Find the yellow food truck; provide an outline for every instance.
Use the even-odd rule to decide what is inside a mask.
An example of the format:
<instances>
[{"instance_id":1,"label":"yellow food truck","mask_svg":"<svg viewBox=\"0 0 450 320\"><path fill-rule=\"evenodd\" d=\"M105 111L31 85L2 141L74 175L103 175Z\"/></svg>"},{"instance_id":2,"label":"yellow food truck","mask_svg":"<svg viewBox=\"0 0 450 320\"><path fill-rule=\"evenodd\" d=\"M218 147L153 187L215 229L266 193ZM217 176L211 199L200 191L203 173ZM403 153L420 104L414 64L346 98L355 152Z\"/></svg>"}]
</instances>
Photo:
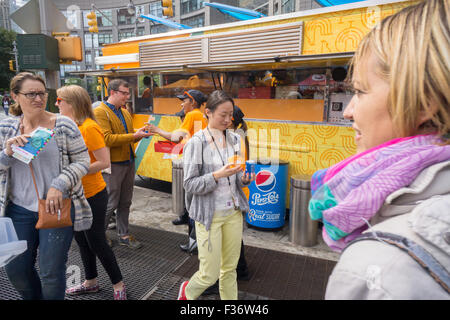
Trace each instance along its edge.
<instances>
[{"instance_id":1,"label":"yellow food truck","mask_svg":"<svg viewBox=\"0 0 450 320\"><path fill-rule=\"evenodd\" d=\"M352 97L352 92L344 81L348 63L363 36L382 19L415 2L413 1L373 0L236 22L125 39L120 42L106 45L102 48L103 56L96 58L96 64L103 66L103 70L73 72L73 74L101 77L107 82L111 78L119 77L129 81L133 90L131 99L134 115L135 128L139 128L149 121L167 131L171 131L179 127L181 120L179 116L173 115L181 109L180 100L175 97L192 88L208 94L218 88L229 92L243 112L248 126L255 134L249 135L251 159L276 157L289 163L288 175L301 174L311 175L316 170L330 166L355 153L354 132L349 121L343 118L343 111ZM137 146L136 173L142 176L172 182L172 159L181 156L155 149L155 143L165 138L154 136L140 141ZM141 98L145 90L151 93L149 97ZM147 88L142 82L146 76L149 83Z\"/></svg>"}]
</instances>

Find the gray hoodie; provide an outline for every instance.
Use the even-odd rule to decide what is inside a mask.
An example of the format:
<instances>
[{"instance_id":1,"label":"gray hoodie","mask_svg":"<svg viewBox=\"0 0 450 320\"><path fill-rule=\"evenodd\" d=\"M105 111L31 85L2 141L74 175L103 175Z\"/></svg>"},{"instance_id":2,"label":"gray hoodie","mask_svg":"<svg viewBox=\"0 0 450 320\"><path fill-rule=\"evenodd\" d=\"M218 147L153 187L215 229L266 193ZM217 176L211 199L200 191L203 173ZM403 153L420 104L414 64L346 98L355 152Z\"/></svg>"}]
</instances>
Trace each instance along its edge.
<instances>
[{"instance_id":1,"label":"gray hoodie","mask_svg":"<svg viewBox=\"0 0 450 320\"><path fill-rule=\"evenodd\" d=\"M211 149L209 146L211 142L208 134L205 129L195 133L185 146L183 152L183 159L184 179L183 186L185 190L186 205L190 218L202 224L209 230L211 225L215 209L215 202L213 192L217 185L213 175L214 167L210 160L210 155ZM244 212L249 210L248 200L241 188L245 187L241 180L243 172L238 172L237 174L230 177L230 182L235 183L240 210ZM232 143L240 155L241 142L239 135L228 130L226 140Z\"/></svg>"},{"instance_id":2,"label":"gray hoodie","mask_svg":"<svg viewBox=\"0 0 450 320\"><path fill-rule=\"evenodd\" d=\"M358 241L349 246L342 254L329 279L325 299L405 299L409 300L424 299L450 299L450 295L414 260L405 252L394 246L378 241ZM420 245L432 255L450 273L450 245L447 238L450 227L450 161L433 165L423 170L409 186L399 189L387 197L383 206L370 222L374 226L365 232L381 231L400 235L409 239Z\"/></svg>"}]
</instances>

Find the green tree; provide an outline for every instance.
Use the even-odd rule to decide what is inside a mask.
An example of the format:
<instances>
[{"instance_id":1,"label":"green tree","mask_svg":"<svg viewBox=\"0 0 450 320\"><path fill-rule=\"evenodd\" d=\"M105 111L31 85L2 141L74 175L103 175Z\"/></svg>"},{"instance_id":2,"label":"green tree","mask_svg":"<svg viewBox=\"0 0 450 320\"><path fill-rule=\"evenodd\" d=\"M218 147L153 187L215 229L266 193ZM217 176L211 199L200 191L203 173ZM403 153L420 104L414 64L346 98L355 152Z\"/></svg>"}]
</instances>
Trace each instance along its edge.
<instances>
[{"instance_id":1,"label":"green tree","mask_svg":"<svg viewBox=\"0 0 450 320\"><path fill-rule=\"evenodd\" d=\"M13 47L13 42L16 38L16 32L7 30L3 28L0 28L0 89L5 89L9 88L10 81L15 74L16 73L9 69L9 60L14 60ZM15 62L14 67L15 69Z\"/></svg>"}]
</instances>

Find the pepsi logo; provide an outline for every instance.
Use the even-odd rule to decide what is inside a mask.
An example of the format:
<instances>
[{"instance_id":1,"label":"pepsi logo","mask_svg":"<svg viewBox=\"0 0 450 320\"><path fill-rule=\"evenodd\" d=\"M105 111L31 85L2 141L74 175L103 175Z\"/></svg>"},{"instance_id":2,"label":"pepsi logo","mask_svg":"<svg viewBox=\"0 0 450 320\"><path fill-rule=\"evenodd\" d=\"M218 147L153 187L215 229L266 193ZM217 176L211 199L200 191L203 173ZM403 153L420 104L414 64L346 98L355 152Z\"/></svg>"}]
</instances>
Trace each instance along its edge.
<instances>
[{"instance_id":1,"label":"pepsi logo","mask_svg":"<svg viewBox=\"0 0 450 320\"><path fill-rule=\"evenodd\" d=\"M276 180L275 176L271 171L263 170L259 172L258 172L256 176L255 183L256 186L259 191L264 192L269 192L274 188L276 184Z\"/></svg>"}]
</instances>

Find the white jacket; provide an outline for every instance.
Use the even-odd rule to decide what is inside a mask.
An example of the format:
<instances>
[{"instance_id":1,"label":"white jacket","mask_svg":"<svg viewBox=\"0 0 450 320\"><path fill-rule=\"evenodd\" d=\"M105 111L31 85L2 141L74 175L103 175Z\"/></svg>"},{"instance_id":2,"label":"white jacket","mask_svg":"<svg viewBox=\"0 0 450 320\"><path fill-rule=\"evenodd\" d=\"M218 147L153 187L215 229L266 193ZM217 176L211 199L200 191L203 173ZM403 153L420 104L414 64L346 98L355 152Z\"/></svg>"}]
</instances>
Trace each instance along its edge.
<instances>
[{"instance_id":1,"label":"white jacket","mask_svg":"<svg viewBox=\"0 0 450 320\"><path fill-rule=\"evenodd\" d=\"M394 246L379 241L366 240L353 243L343 252L328 281L325 298L330 299L446 299L450 300L450 295L414 260L404 251ZM377 231L388 232L406 237L425 249L450 273L450 160L428 167L420 173L410 186L398 190L387 197L383 206L370 222L373 227L364 232Z\"/></svg>"}]
</instances>

